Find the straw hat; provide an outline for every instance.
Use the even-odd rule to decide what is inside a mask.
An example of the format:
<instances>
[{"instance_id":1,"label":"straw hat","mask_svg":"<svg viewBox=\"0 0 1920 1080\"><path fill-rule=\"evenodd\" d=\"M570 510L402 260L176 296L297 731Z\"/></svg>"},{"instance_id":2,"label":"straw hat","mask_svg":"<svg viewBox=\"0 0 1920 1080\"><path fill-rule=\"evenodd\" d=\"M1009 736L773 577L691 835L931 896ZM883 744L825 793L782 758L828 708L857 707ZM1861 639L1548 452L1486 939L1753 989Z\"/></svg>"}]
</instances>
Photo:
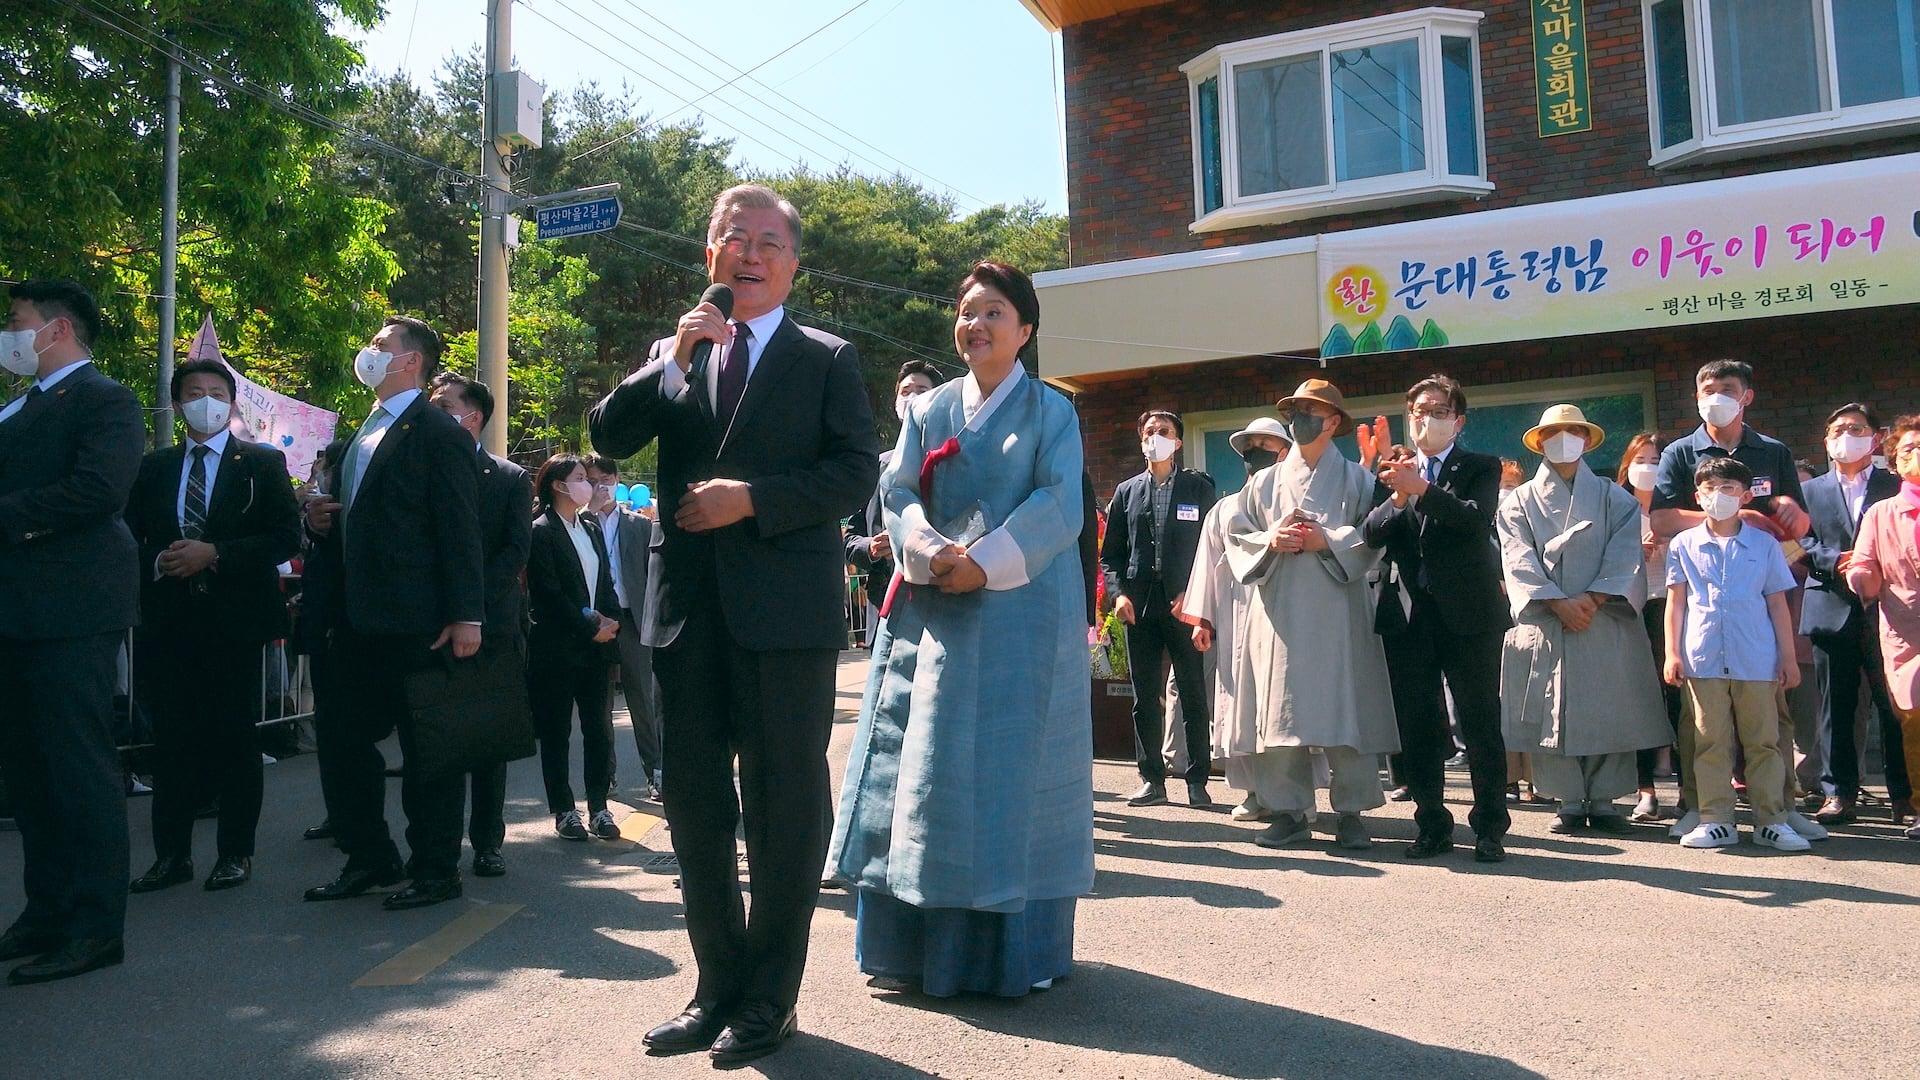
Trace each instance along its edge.
<instances>
[{"instance_id":1,"label":"straw hat","mask_svg":"<svg viewBox=\"0 0 1920 1080\"><path fill-rule=\"evenodd\" d=\"M1305 401L1312 401L1331 407L1339 413L1341 420L1334 432L1336 436L1348 434L1354 429L1355 420L1344 404L1343 395L1338 388L1326 380L1315 378L1301 383L1292 395L1278 400L1275 410L1282 416L1288 416L1298 404Z\"/></svg>"},{"instance_id":2,"label":"straw hat","mask_svg":"<svg viewBox=\"0 0 1920 1080\"><path fill-rule=\"evenodd\" d=\"M1537 425L1523 434L1523 443L1531 451L1537 454L1542 453L1543 432L1548 428L1570 426L1584 429L1590 451L1605 441L1605 431L1598 426L1587 421L1581 409L1573 404L1557 404L1546 409Z\"/></svg>"},{"instance_id":3,"label":"straw hat","mask_svg":"<svg viewBox=\"0 0 1920 1080\"><path fill-rule=\"evenodd\" d=\"M1276 418L1262 416L1252 421L1243 429L1229 436L1229 445L1234 452L1244 457L1247 451L1249 436L1260 435L1277 438L1291 446L1292 440L1285 428Z\"/></svg>"}]
</instances>

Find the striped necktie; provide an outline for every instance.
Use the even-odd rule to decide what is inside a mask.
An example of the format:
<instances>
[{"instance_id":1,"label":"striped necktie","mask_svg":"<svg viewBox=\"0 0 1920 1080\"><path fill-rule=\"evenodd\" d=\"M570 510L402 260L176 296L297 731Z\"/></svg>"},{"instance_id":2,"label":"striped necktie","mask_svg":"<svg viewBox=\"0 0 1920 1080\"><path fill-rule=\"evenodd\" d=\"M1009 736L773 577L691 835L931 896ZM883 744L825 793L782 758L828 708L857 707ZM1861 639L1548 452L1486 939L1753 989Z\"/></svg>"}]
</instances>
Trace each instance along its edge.
<instances>
[{"instance_id":1,"label":"striped necktie","mask_svg":"<svg viewBox=\"0 0 1920 1080\"><path fill-rule=\"evenodd\" d=\"M205 534L207 519L207 491L206 458L210 451L208 446L202 444L192 447L192 462L187 479L181 535L186 539L198 540Z\"/></svg>"}]
</instances>

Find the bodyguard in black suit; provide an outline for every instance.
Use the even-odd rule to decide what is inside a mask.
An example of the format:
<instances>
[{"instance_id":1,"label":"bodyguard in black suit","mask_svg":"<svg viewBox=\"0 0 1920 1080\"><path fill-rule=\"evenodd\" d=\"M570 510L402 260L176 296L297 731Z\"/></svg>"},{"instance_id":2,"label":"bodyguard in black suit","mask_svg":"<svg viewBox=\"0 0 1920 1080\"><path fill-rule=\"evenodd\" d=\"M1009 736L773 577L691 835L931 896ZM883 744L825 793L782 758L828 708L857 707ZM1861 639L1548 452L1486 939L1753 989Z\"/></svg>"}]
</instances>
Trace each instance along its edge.
<instances>
[{"instance_id":1,"label":"bodyguard in black suit","mask_svg":"<svg viewBox=\"0 0 1920 1080\"><path fill-rule=\"evenodd\" d=\"M124 782L112 733L112 698L124 632L138 621L137 547L121 516L140 461L145 436L138 399L89 362L101 319L93 298L76 283L33 281L13 286L6 335L0 339L0 367L33 383L0 410L0 765L22 839L26 908L0 939L0 961L38 958L9 972L12 984L57 980L121 961L128 867Z\"/></svg>"},{"instance_id":2,"label":"bodyguard in black suit","mask_svg":"<svg viewBox=\"0 0 1920 1080\"><path fill-rule=\"evenodd\" d=\"M1898 806L1912 796L1911 780L1904 771L1901 729L1887 692L1876 626L1835 568L1841 556L1853 547L1861 519L1869 506L1900 494L1900 478L1874 465L1872 459L1879 423L1871 407L1851 402L1829 414L1825 440L1833 468L1802 486L1812 530L1802 542L1808 554L1809 579L1804 592L1799 630L1811 640L1824 689L1818 730L1826 745L1825 801L1815 816L1822 825L1853 822L1860 784L1859 748L1855 728L1860 682L1865 675L1884 742L1889 795Z\"/></svg>"},{"instance_id":3,"label":"bodyguard in black suit","mask_svg":"<svg viewBox=\"0 0 1920 1080\"><path fill-rule=\"evenodd\" d=\"M522 579L527 562L531 527L532 483L525 469L511 461L492 454L480 446L480 436L494 413L495 399L486 383L444 371L432 378L430 402L448 414L474 440L479 459L478 504L484 563L484 637L491 645L501 647L525 662L526 597ZM472 771L468 836L474 852L473 867L477 877L503 876L504 806L507 762L501 762Z\"/></svg>"},{"instance_id":4,"label":"bodyguard in black suit","mask_svg":"<svg viewBox=\"0 0 1920 1080\"><path fill-rule=\"evenodd\" d=\"M294 556L300 543L299 510L281 451L232 436L228 425L236 390L233 375L217 360L194 360L175 368L170 395L189 432L186 443L154 451L144 458L125 515L140 550L143 620L135 638L134 675L151 690L146 699L155 702L155 790L151 805L156 862L130 889L147 893L192 879L192 831L196 813L212 796L218 799L217 861L205 884L208 891L235 887L249 880L262 801L263 775L255 728L261 714L262 647L288 633L287 607L277 567Z\"/></svg>"},{"instance_id":5,"label":"bodyguard in black suit","mask_svg":"<svg viewBox=\"0 0 1920 1080\"><path fill-rule=\"evenodd\" d=\"M318 553L338 571L329 631L333 702L317 723L321 770L328 775L330 821L349 862L335 881L306 891L309 901L346 899L410 876L410 886L385 898L392 911L441 902L462 895L458 868L465 776L424 775L409 752L415 731L404 688L407 675L443 661L439 649L467 659L480 649L485 608L484 559L478 512L479 461L471 437L421 392L442 351L438 334L420 321L393 316L354 361L355 375L374 391L380 402L353 436L328 487L334 499L309 503L306 527L325 540ZM384 816L385 764L376 743L397 729L404 761L402 792L411 858L403 870Z\"/></svg>"},{"instance_id":6,"label":"bodyguard in black suit","mask_svg":"<svg viewBox=\"0 0 1920 1080\"><path fill-rule=\"evenodd\" d=\"M1108 507L1101 562L1114 584L1116 612L1127 626L1127 650L1134 699L1133 710L1138 770L1143 785L1128 798L1131 807L1165 803L1165 680L1162 656L1170 657L1181 704L1189 765L1186 776L1189 805L1203 807L1211 804L1205 788L1211 769L1210 718L1211 693L1205 688L1203 659L1191 639L1191 628L1176 617L1175 610L1188 582L1204 518L1218 498L1209 476L1174 464L1184 428L1179 418L1170 412L1152 411L1140 416L1138 430L1149 468L1119 484Z\"/></svg>"},{"instance_id":7,"label":"bodyguard in black suit","mask_svg":"<svg viewBox=\"0 0 1920 1080\"><path fill-rule=\"evenodd\" d=\"M667 815L681 870L688 928L699 969L699 984L688 1010L647 1034L645 1043L657 1053L706 1049L725 1062L771 1053L794 1029L794 1012L828 839L828 749L838 651L845 646L844 571L839 522L872 494L879 478L875 430L853 345L787 318L783 305L798 267L800 220L790 204L766 188L747 184L720 194L710 223L707 262L710 278L733 289L733 322L706 302L681 317L676 336L654 343L644 364L588 413L592 440L601 452L626 457L658 439L662 544L654 571L660 594L648 631L663 692ZM738 752L753 900L751 922L745 917L733 835L743 807L734 794L733 761ZM692 362L700 342L716 343L699 367Z\"/></svg>"},{"instance_id":8,"label":"bodyguard in black suit","mask_svg":"<svg viewBox=\"0 0 1920 1080\"><path fill-rule=\"evenodd\" d=\"M1414 385L1406 396L1416 456L1382 461L1381 475L1394 497L1371 511L1363 527L1368 545L1385 550L1389 576L1380 593L1374 629L1383 636L1403 750L1404 778L1415 804L1418 836L1407 852L1409 858L1428 858L1451 849L1453 819L1444 802L1444 763L1451 745L1443 682L1458 712L1475 796L1469 822L1476 835L1476 860L1489 862L1504 859L1503 839L1511 820L1505 803L1506 765L1499 694L1502 641L1511 621L1501 589L1502 573L1493 533L1501 467L1498 457L1470 452L1454 443L1468 411L1465 393L1455 380L1435 374Z\"/></svg>"}]
</instances>

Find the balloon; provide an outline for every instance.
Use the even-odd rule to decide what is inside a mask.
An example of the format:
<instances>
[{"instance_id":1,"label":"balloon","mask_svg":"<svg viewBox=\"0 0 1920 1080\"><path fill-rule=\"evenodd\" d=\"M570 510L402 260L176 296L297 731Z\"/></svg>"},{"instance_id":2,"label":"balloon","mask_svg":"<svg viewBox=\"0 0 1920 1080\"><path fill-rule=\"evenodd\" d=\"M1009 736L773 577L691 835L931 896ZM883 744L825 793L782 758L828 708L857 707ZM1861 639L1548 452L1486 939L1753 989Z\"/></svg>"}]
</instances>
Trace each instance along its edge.
<instances>
[{"instance_id":1,"label":"balloon","mask_svg":"<svg viewBox=\"0 0 1920 1080\"><path fill-rule=\"evenodd\" d=\"M615 502L620 503L628 502L630 487L623 483L616 483L613 497Z\"/></svg>"},{"instance_id":2,"label":"balloon","mask_svg":"<svg viewBox=\"0 0 1920 1080\"><path fill-rule=\"evenodd\" d=\"M652 504L652 493L647 484L633 484L628 491L629 504L637 507Z\"/></svg>"}]
</instances>

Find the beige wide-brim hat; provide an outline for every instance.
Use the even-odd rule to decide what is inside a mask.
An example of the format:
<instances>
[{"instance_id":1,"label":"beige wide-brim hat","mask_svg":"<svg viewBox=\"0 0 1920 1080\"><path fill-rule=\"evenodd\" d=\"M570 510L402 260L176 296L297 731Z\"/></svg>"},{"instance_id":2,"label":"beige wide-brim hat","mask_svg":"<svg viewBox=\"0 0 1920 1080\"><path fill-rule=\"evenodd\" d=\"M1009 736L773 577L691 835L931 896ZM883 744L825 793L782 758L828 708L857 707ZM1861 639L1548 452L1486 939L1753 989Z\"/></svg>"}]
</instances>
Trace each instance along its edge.
<instances>
[{"instance_id":1,"label":"beige wide-brim hat","mask_svg":"<svg viewBox=\"0 0 1920 1080\"><path fill-rule=\"evenodd\" d=\"M1350 433L1355 427L1354 418L1344 404L1344 399L1340 390L1328 381L1315 378L1301 383L1292 395L1281 399L1276 403L1276 411L1283 417L1288 416L1298 404L1304 401L1313 401L1333 408L1341 415L1341 421L1334 434L1338 436Z\"/></svg>"},{"instance_id":2,"label":"beige wide-brim hat","mask_svg":"<svg viewBox=\"0 0 1920 1080\"><path fill-rule=\"evenodd\" d=\"M1232 434L1229 438L1229 445L1236 454L1244 457L1247 451L1250 436L1260 435L1277 438L1291 446L1293 441L1282 423L1275 418L1262 416L1252 421L1244 428Z\"/></svg>"},{"instance_id":3,"label":"beige wide-brim hat","mask_svg":"<svg viewBox=\"0 0 1920 1080\"><path fill-rule=\"evenodd\" d=\"M1604 430L1597 425L1587 421L1581 409L1572 404L1557 404L1544 411L1538 424L1523 434L1523 443L1531 451L1537 454L1543 453L1542 446L1544 432L1550 428L1572 426L1584 429L1588 443L1589 452L1603 443L1606 437Z\"/></svg>"}]
</instances>

